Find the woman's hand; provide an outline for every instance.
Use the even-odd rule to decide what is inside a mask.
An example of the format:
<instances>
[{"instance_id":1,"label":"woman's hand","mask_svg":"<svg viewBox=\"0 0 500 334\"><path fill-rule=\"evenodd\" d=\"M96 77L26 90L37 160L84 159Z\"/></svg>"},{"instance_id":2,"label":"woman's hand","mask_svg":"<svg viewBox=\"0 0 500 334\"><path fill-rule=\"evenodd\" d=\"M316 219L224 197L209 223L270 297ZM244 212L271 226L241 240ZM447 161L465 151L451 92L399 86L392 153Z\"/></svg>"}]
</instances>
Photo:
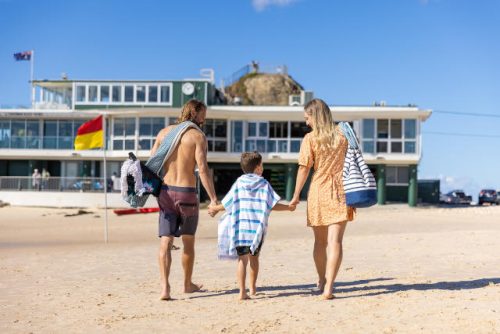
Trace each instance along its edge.
<instances>
[{"instance_id":1,"label":"woman's hand","mask_svg":"<svg viewBox=\"0 0 500 334\"><path fill-rule=\"evenodd\" d=\"M298 196L294 196L290 202L289 203L290 206L295 206L295 207L299 204L300 200Z\"/></svg>"}]
</instances>

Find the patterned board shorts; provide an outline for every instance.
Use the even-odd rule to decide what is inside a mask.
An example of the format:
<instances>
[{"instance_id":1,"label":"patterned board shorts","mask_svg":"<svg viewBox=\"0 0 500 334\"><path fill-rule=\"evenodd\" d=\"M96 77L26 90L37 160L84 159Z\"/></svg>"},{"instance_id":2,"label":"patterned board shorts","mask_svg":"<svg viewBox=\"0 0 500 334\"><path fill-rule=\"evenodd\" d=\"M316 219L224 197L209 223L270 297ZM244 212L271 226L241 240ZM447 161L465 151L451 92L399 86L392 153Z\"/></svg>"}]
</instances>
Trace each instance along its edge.
<instances>
[{"instance_id":1,"label":"patterned board shorts","mask_svg":"<svg viewBox=\"0 0 500 334\"><path fill-rule=\"evenodd\" d=\"M199 214L199 203L196 188L188 187L182 187L163 185L158 199L158 203L160 208L159 225L159 237L166 236L171 236L178 237L182 235L195 235L197 229Z\"/></svg>"}]
</instances>

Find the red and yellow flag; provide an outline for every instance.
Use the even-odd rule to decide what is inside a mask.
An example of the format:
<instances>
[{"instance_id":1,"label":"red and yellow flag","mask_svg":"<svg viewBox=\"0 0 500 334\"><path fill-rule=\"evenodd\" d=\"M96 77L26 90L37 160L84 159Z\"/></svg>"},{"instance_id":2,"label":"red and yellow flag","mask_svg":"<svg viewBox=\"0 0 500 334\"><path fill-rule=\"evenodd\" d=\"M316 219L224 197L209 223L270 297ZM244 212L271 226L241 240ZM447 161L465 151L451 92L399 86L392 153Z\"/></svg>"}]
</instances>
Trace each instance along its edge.
<instances>
[{"instance_id":1,"label":"red and yellow flag","mask_svg":"<svg viewBox=\"0 0 500 334\"><path fill-rule=\"evenodd\" d=\"M103 116L102 115L98 117L81 125L78 129L74 144L75 150L83 150L103 147L104 142L103 137L103 127L102 120Z\"/></svg>"}]
</instances>

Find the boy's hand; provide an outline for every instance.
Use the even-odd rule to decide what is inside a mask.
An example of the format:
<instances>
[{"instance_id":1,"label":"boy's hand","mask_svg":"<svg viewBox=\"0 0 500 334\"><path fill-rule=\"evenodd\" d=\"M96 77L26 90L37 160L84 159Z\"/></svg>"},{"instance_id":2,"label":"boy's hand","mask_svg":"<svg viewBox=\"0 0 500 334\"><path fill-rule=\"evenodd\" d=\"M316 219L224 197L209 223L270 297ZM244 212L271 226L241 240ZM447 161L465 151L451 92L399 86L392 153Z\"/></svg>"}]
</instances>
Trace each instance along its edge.
<instances>
[{"instance_id":1,"label":"boy's hand","mask_svg":"<svg viewBox=\"0 0 500 334\"><path fill-rule=\"evenodd\" d=\"M288 207L289 211L293 212L294 210L295 212L296 206L297 205L290 204L288 204Z\"/></svg>"},{"instance_id":2,"label":"boy's hand","mask_svg":"<svg viewBox=\"0 0 500 334\"><path fill-rule=\"evenodd\" d=\"M214 203L210 203L208 207L208 213L211 217L215 217L215 216L218 212L217 208L216 210L216 205L218 204Z\"/></svg>"}]
</instances>

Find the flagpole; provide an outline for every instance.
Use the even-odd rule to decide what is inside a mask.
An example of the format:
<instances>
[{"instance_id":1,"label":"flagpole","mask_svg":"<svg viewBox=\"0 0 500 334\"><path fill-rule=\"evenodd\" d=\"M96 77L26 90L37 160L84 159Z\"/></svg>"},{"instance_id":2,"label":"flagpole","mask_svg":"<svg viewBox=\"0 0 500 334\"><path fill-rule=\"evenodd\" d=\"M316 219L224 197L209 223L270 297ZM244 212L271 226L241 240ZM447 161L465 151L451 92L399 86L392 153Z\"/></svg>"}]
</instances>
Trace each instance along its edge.
<instances>
[{"instance_id":1,"label":"flagpole","mask_svg":"<svg viewBox=\"0 0 500 334\"><path fill-rule=\"evenodd\" d=\"M106 154L106 117L104 114L102 119L103 137L104 137L103 144L103 154L104 182L104 189L105 215L105 243L108 243L108 214L107 193L107 175Z\"/></svg>"},{"instance_id":2,"label":"flagpole","mask_svg":"<svg viewBox=\"0 0 500 334\"><path fill-rule=\"evenodd\" d=\"M34 50L31 50L30 70L31 91L31 100L33 110L35 107L35 99L34 84L33 82L34 78L34 58L35 54Z\"/></svg>"}]
</instances>

